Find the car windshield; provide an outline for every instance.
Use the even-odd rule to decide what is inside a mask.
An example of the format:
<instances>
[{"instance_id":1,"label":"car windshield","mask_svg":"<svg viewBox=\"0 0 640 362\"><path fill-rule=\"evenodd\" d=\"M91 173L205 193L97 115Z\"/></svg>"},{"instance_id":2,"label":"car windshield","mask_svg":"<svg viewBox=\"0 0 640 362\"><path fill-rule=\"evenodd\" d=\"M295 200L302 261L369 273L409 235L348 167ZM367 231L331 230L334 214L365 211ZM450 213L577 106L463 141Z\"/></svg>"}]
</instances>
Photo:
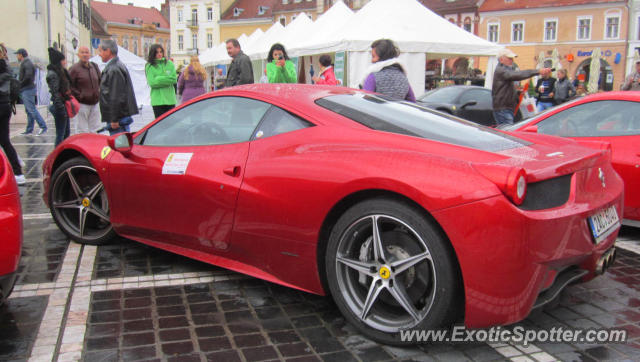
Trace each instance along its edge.
<instances>
[{"instance_id":1,"label":"car windshield","mask_svg":"<svg viewBox=\"0 0 640 362\"><path fill-rule=\"evenodd\" d=\"M538 120L546 118L549 113L555 112L558 106L554 106L545 110L541 113L539 113L532 117L513 124L502 124L497 126L496 128L507 131L515 131L522 127L530 124L534 124L538 122ZM576 103L581 100L579 98L567 103L562 105Z\"/></svg>"},{"instance_id":2,"label":"car windshield","mask_svg":"<svg viewBox=\"0 0 640 362\"><path fill-rule=\"evenodd\" d=\"M419 101L438 103L452 103L459 94L460 93L460 89L456 87L447 87L445 88L441 88L430 91L418 98Z\"/></svg>"},{"instance_id":3,"label":"car windshield","mask_svg":"<svg viewBox=\"0 0 640 362\"><path fill-rule=\"evenodd\" d=\"M454 117L444 116L426 108L407 102L400 102L378 95L357 93L355 94L334 95L316 100L316 104L337 113L363 125L375 130L407 135L492 152L502 151L529 145L528 142L492 129Z\"/></svg>"}]
</instances>

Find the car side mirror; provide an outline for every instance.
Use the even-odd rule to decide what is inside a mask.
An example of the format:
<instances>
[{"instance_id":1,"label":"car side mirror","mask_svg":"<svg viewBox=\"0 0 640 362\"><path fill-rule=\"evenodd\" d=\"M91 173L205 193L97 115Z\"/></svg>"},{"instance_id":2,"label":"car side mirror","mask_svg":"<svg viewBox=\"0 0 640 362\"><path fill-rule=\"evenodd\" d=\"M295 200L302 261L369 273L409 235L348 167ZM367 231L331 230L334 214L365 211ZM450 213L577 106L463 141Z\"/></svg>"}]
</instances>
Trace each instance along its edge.
<instances>
[{"instance_id":1,"label":"car side mirror","mask_svg":"<svg viewBox=\"0 0 640 362\"><path fill-rule=\"evenodd\" d=\"M108 137L108 146L116 151L121 153L126 156L131 153L133 142L132 134L129 132L124 132L126 133L121 133Z\"/></svg>"},{"instance_id":2,"label":"car side mirror","mask_svg":"<svg viewBox=\"0 0 640 362\"><path fill-rule=\"evenodd\" d=\"M463 109L469 106L473 106L477 105L477 101L473 100L468 102L467 102L462 105L461 108Z\"/></svg>"},{"instance_id":3,"label":"car side mirror","mask_svg":"<svg viewBox=\"0 0 640 362\"><path fill-rule=\"evenodd\" d=\"M536 125L530 125L526 127L521 131L526 132L537 133L538 131L538 126Z\"/></svg>"}]
</instances>

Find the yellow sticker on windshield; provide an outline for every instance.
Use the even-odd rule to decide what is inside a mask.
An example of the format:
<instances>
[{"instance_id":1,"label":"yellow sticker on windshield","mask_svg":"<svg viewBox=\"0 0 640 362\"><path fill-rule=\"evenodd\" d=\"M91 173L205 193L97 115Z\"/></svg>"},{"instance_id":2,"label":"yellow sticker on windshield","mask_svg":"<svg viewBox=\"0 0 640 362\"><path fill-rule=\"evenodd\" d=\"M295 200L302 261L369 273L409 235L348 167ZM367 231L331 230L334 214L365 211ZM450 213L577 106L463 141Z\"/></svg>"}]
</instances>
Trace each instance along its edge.
<instances>
[{"instance_id":1,"label":"yellow sticker on windshield","mask_svg":"<svg viewBox=\"0 0 640 362\"><path fill-rule=\"evenodd\" d=\"M106 146L102 149L101 153L101 157L103 160L107 157L111 150L112 149L108 146Z\"/></svg>"}]
</instances>

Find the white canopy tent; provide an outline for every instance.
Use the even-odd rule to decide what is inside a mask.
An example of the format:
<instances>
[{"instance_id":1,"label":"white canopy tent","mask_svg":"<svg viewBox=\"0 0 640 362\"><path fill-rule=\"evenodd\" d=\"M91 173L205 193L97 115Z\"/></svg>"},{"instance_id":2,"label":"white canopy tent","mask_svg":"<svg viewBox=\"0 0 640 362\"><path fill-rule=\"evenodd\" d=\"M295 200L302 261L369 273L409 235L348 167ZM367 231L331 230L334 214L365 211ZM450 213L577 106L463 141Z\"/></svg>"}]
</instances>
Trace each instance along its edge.
<instances>
[{"instance_id":1,"label":"white canopy tent","mask_svg":"<svg viewBox=\"0 0 640 362\"><path fill-rule=\"evenodd\" d=\"M337 1L334 5L317 19L309 30L308 34L304 34L299 43L293 45L294 47L289 51L290 55L295 56L304 55L297 52L300 50L312 51L313 47L324 43L329 39L335 39L341 29L345 27L354 15L354 12L350 9L341 1ZM324 53L327 50L323 48L317 48L314 54Z\"/></svg>"},{"instance_id":2,"label":"white canopy tent","mask_svg":"<svg viewBox=\"0 0 640 362\"><path fill-rule=\"evenodd\" d=\"M486 41L458 27L431 11L415 0L372 0L355 14L342 1L338 1L314 23L305 14L301 14L285 28L277 22L260 36L251 35L246 43L241 42L243 52L255 61L266 59L270 48L273 44L279 42L286 46L289 56L312 56L326 53L345 52L346 58L347 86L357 88L370 64L370 46L373 41L384 38L392 39L401 51L400 59L404 63L410 83L417 96L423 93L425 84L424 71L427 58L434 59L459 56L489 56L486 84L490 86L494 69L497 64L495 56L503 46ZM226 53L226 46L223 44L203 54L202 65L228 64L231 60ZM304 73L311 62L306 62Z\"/></svg>"},{"instance_id":3,"label":"white canopy tent","mask_svg":"<svg viewBox=\"0 0 640 362\"><path fill-rule=\"evenodd\" d=\"M284 28L284 35L278 40L274 41L274 43L280 43L287 49L294 47L308 37L312 29L314 24L313 20L308 17L305 13L300 13L293 21ZM269 47L274 44L270 44Z\"/></svg>"},{"instance_id":4,"label":"white canopy tent","mask_svg":"<svg viewBox=\"0 0 640 362\"><path fill-rule=\"evenodd\" d=\"M267 54L272 45L277 42L281 41L284 36L285 32L285 28L278 22L277 22L269 28L260 38L256 39L253 44L251 49L243 49L244 53L248 55L252 60L259 60L266 59L268 54Z\"/></svg>"},{"instance_id":5,"label":"white canopy tent","mask_svg":"<svg viewBox=\"0 0 640 362\"><path fill-rule=\"evenodd\" d=\"M118 46L118 57L128 70L132 81L135 95L138 106L146 105L150 105L150 90L146 78L145 69L146 61L125 49ZM103 70L107 63L103 63L100 57L96 55L89 60L94 62L99 66L100 70Z\"/></svg>"},{"instance_id":6,"label":"white canopy tent","mask_svg":"<svg viewBox=\"0 0 640 362\"><path fill-rule=\"evenodd\" d=\"M366 70L370 64L370 44L377 39L386 38L393 40L401 52L401 58L407 67L408 78L417 96L424 92L424 73L426 58L439 58L451 56L495 56L502 47L478 37L458 27L431 11L415 0L372 0L352 16L344 26L337 28L314 43L307 41L291 48L291 53L298 55L312 55L331 52L347 52L348 87L356 87L365 75ZM493 69L487 70L487 74L492 74Z\"/></svg>"}]
</instances>

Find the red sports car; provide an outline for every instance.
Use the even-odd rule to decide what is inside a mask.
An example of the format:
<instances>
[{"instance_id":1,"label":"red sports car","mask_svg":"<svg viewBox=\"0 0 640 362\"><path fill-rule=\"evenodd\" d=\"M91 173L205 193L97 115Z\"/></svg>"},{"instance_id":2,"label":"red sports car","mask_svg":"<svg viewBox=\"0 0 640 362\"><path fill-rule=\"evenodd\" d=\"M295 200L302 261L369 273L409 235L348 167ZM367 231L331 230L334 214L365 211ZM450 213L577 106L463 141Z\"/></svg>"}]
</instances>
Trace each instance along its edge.
<instances>
[{"instance_id":1,"label":"red sports car","mask_svg":"<svg viewBox=\"0 0 640 362\"><path fill-rule=\"evenodd\" d=\"M583 97L562 105L529 120L504 128L507 130L533 132L572 138L578 140L592 140L610 142L612 150L612 165L625 183L624 209L622 223L631 226L640 227L640 92L607 92L594 94Z\"/></svg>"},{"instance_id":2,"label":"red sports car","mask_svg":"<svg viewBox=\"0 0 640 362\"><path fill-rule=\"evenodd\" d=\"M0 305L2 305L10 294L16 281L17 276L16 272L18 268L20 258L23 239L22 215L19 191L15 179L12 169L4 153L0 151Z\"/></svg>"},{"instance_id":3,"label":"red sports car","mask_svg":"<svg viewBox=\"0 0 640 362\"><path fill-rule=\"evenodd\" d=\"M404 102L395 102L378 95L341 87L273 84L259 84L230 88L201 96L155 120L135 134L125 133L110 137L94 134L72 136L58 146L44 162L44 197L58 226L71 238L85 244L103 244L118 235L176 253L312 293L332 295L344 316L370 338L386 343L401 343L400 330L442 327L463 319L468 327L480 327L513 323L526 317L534 307L551 300L568 282L591 279L613 261L613 243L619 231L623 183L610 164L610 150L604 142L601 149L584 148L575 141L528 133L517 137Z\"/></svg>"}]
</instances>

